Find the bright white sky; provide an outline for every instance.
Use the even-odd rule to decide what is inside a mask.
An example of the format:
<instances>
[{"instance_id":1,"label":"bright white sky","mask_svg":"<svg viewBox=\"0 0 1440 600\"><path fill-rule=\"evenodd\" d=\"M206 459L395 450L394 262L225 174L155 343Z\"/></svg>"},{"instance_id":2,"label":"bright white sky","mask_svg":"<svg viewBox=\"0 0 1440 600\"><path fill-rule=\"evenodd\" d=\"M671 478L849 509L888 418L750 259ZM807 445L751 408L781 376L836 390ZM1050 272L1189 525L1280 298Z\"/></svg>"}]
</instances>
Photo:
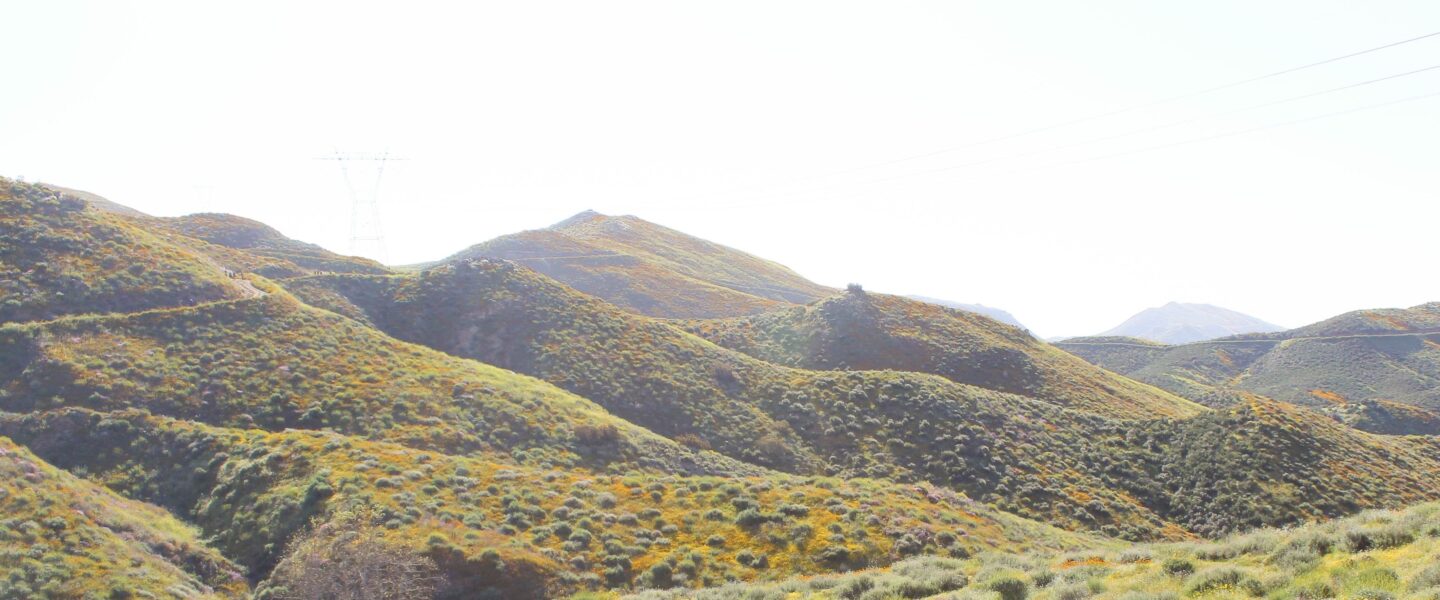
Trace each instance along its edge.
<instances>
[{"instance_id":1,"label":"bright white sky","mask_svg":"<svg viewBox=\"0 0 1440 600\"><path fill-rule=\"evenodd\" d=\"M335 151L388 151L409 158L385 172L381 209L392 264L435 259L500 234L547 225L586 208L644 218L782 262L822 284L863 283L869 290L921 294L1006 308L1043 336L1094 333L1169 300L1214 303L1292 327L1350 310L1440 300L1435 273L1440 212L1440 97L1188 145L1081 161L1440 91L1440 69L1303 100L1056 151L1046 150L1440 64L1440 37L1201 96L995 143L975 142L1154 101L1440 30L1440 2L1351 0L849 2L813 2L594 2L390 3L8 2L0 6L0 173L85 189L156 215L220 211L257 218L294 237L347 251L350 201L335 164L311 159ZM968 145L962 149L873 168L862 167Z\"/></svg>"}]
</instances>

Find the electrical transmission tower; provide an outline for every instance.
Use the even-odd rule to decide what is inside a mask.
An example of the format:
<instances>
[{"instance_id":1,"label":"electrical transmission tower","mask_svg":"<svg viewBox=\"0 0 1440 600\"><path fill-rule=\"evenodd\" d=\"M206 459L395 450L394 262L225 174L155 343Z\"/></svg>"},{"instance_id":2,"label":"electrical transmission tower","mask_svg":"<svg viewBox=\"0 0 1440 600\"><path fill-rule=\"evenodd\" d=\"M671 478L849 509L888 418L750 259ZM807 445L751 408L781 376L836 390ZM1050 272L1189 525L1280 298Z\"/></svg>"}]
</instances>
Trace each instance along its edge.
<instances>
[{"instance_id":1,"label":"electrical transmission tower","mask_svg":"<svg viewBox=\"0 0 1440 600\"><path fill-rule=\"evenodd\" d=\"M350 239L348 252L352 255L369 257L384 263L388 261L379 209L380 185L387 162L402 161L407 159L390 156L389 151L377 154L357 153L344 153L337 151L331 156L323 156L316 159L334 161L340 166L346 187L351 199ZM374 168L374 182L372 187L357 190L352 171L356 163L371 164Z\"/></svg>"}]
</instances>

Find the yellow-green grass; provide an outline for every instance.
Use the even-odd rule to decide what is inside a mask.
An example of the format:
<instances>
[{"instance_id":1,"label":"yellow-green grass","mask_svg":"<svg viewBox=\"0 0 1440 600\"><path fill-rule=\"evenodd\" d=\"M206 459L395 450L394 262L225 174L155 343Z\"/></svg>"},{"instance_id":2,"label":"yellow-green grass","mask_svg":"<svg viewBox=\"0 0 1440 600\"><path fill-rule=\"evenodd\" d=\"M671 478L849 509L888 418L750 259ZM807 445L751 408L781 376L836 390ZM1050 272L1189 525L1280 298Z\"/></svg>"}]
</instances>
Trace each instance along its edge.
<instances>
[{"instance_id":1,"label":"yellow-green grass","mask_svg":"<svg viewBox=\"0 0 1440 600\"><path fill-rule=\"evenodd\" d=\"M111 316L80 317L0 327L0 410L24 412L71 405L107 410L135 407L166 415L220 425L280 430L287 427L326 428L447 452L497 451L510 453L517 461L541 464L644 465L676 472L743 473L759 470L710 452L687 448L613 416L595 404L538 380L393 339L354 321L308 306L257 278L257 285L271 290L266 296L196 307Z\"/></svg>"},{"instance_id":2,"label":"yellow-green grass","mask_svg":"<svg viewBox=\"0 0 1440 600\"><path fill-rule=\"evenodd\" d=\"M7 438L0 438L0 599L35 598L68 599L153 597L158 598L242 598L249 589L243 571L202 542L197 531L158 507L131 500L47 464Z\"/></svg>"},{"instance_id":3,"label":"yellow-green grass","mask_svg":"<svg viewBox=\"0 0 1440 600\"><path fill-rule=\"evenodd\" d=\"M992 553L965 560L918 558L884 569L769 584L740 584L697 592L648 592L631 597L635 600L657 600L682 597L703 600L757 600L858 598L866 600L888 600L906 598L1022 598L1038 599L1122 598L1129 599L1369 598L1430 599L1440 597L1440 504L1427 504L1400 511L1370 511L1344 520L1285 529L1262 530L1209 542L1099 546L1083 552Z\"/></svg>"},{"instance_id":4,"label":"yellow-green grass","mask_svg":"<svg viewBox=\"0 0 1440 600\"><path fill-rule=\"evenodd\" d=\"M278 561L285 540L312 519L323 521L337 510L365 503L381 511L390 541L433 556L452 583L478 595L485 587L506 591L508 597L553 595L555 591L627 587L667 557L698 564L683 586L715 585L728 580L766 580L882 565L926 551L966 556L996 549L1067 549L1091 547L1095 540L1010 516L933 486L772 475L742 477L679 477L649 473L606 474L580 469L551 469L515 465L503 456L458 457L323 432L222 429L131 412L103 414L74 408L29 415L0 414L0 431L22 441L58 465L84 471L117 491L161 503L199 525L219 549L262 576Z\"/></svg>"},{"instance_id":5,"label":"yellow-green grass","mask_svg":"<svg viewBox=\"0 0 1440 600\"><path fill-rule=\"evenodd\" d=\"M80 198L58 195L46 188L0 178L0 269L0 322L44 320L71 314L124 312L194 304L242 297L246 291L225 276L222 268L127 222L123 217L89 208Z\"/></svg>"}]
</instances>

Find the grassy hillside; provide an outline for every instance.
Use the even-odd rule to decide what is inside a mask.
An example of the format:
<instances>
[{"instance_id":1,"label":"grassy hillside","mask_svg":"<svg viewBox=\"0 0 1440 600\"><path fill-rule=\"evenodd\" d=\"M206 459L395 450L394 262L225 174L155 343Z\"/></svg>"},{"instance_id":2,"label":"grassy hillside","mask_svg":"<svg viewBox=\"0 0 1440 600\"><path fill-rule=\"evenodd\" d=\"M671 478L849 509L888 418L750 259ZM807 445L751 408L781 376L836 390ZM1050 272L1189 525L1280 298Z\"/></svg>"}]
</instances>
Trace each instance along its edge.
<instances>
[{"instance_id":1,"label":"grassy hillside","mask_svg":"<svg viewBox=\"0 0 1440 600\"><path fill-rule=\"evenodd\" d=\"M504 236L463 250L445 261L491 257L511 260L632 312L657 317L684 318L722 317L751 314L786 304L809 302L834 291L808 281L781 265L629 216L613 217L587 211L546 229Z\"/></svg>"},{"instance_id":2,"label":"grassy hillside","mask_svg":"<svg viewBox=\"0 0 1440 600\"><path fill-rule=\"evenodd\" d=\"M693 446L708 447L735 458L791 472L922 480L951 485L979 497L1023 501L1011 508L1071 527L1133 529L1132 535L1165 535L1168 527L1132 498L1117 495L1100 480L1099 466L1085 461L1111 452L1090 438L1119 425L1036 400L955 383L927 375L898 372L816 372L782 367L713 345L665 323L631 315L511 264L493 261L457 262L413 276L372 277L330 276L293 280L286 284L305 300L366 320L397 337L540 377L599 403L617 415ZM1081 511L1092 499L1103 511ZM1036 484L1020 486L1017 480L1034 477Z\"/></svg>"},{"instance_id":3,"label":"grassy hillside","mask_svg":"<svg viewBox=\"0 0 1440 600\"><path fill-rule=\"evenodd\" d=\"M387 542L433 558L448 581L444 598L535 598L594 588L625 588L635 584L691 587L735 580L764 580L882 564L927 551L967 556L999 547L1065 549L1091 546L1095 541L1005 515L949 492L926 486L900 486L875 481L765 476L738 478L681 478L640 473L617 475L518 466L485 456L457 457L322 432L220 429L130 412L111 414L65 409L36 415L0 414L0 432L15 436L57 464L85 471L119 491L161 503L198 524L219 548L262 578L282 558L286 539L314 518L323 524L342 511L368 506L376 510Z\"/></svg>"},{"instance_id":4,"label":"grassy hillside","mask_svg":"<svg viewBox=\"0 0 1440 600\"><path fill-rule=\"evenodd\" d=\"M904 298L855 290L807 306L784 309L750 317L687 322L686 329L713 342L774 363L819 370L855 369L864 370L889 369L933 373L957 382L1029 396L1063 406L1117 418L1183 417L1198 413L1200 408L1168 393L1098 369L1032 337L1029 333L977 314Z\"/></svg>"},{"instance_id":5,"label":"grassy hillside","mask_svg":"<svg viewBox=\"0 0 1440 600\"><path fill-rule=\"evenodd\" d=\"M1440 410L1440 304L1429 304L1403 310L1393 309L1350 313L1316 324L1277 334L1260 334L1173 346L1162 346L1121 338L1074 338L1056 345L1093 363L1211 406L1231 400L1237 391L1257 393L1285 401L1340 412L1352 412L1381 403L1399 403L1421 409L1406 411L1422 421L1433 421ZM1385 433L1415 433L1426 426L1385 425L1389 420L1363 421Z\"/></svg>"},{"instance_id":6,"label":"grassy hillside","mask_svg":"<svg viewBox=\"0 0 1440 600\"><path fill-rule=\"evenodd\" d=\"M289 427L325 428L449 452L504 450L521 461L551 464L647 464L682 472L745 472L754 468L715 455L689 449L614 417L595 404L528 377L398 341L356 322L306 306L274 287L268 296L196 307L114 316L64 319L41 324L11 325L0 328L0 410L26 412L64 406L80 406L103 410L137 407L166 415L220 425L278 430Z\"/></svg>"},{"instance_id":7,"label":"grassy hillside","mask_svg":"<svg viewBox=\"0 0 1440 600\"><path fill-rule=\"evenodd\" d=\"M398 337L535 375L593 399L618 415L693 446L710 447L733 457L795 472L929 481L954 487L1010 511L1069 527L1132 537L1179 536L1186 529L1208 533L1229 531L1255 524L1283 524L1320 516L1339 516L1369 506L1398 506L1402 498L1428 498L1440 491L1440 484L1394 490L1327 465L1341 456L1300 443L1279 443L1319 432L1332 436L1324 445L1354 449L1357 463L1376 473L1394 473L1435 464L1429 455L1395 449L1393 442L1337 426L1326 416L1305 412L1279 423L1251 422L1246 411L1142 424L1097 416L1026 397L959 384L937 377L905 372L820 372L782 367L714 346L664 323L633 316L513 265L492 260L455 263L414 276L322 276L286 282L301 298L374 325ZM1198 458L1217 454L1254 462L1255 471L1217 468ZM1316 495L1316 506L1299 506L1296 489ZM1294 465L1305 463L1299 472L1272 472L1270 465ZM1189 500L1201 488L1213 503ZM1286 484L1271 486L1258 476ZM1251 504L1276 508L1257 511Z\"/></svg>"},{"instance_id":8,"label":"grassy hillside","mask_svg":"<svg viewBox=\"0 0 1440 600\"><path fill-rule=\"evenodd\" d=\"M0 268L0 323L49 319L66 314L124 312L193 304L241 297L246 293L217 266L126 222L122 217L90 209L79 197L59 196L44 187L0 179Z\"/></svg>"},{"instance_id":9,"label":"grassy hillside","mask_svg":"<svg viewBox=\"0 0 1440 600\"><path fill-rule=\"evenodd\" d=\"M915 558L884 569L766 584L736 584L696 594L652 591L626 596L632 600L665 600L685 597L697 600L804 600L837 599L886 600L917 598L1074 600L1087 598L1166 599L1189 597L1225 599L1236 598L1406 598L1429 600L1440 597L1440 505L1428 504L1401 511L1373 511L1339 521L1284 530L1263 530L1205 543L1152 544L1106 547L1083 552L1045 553L991 553L964 560L933 557Z\"/></svg>"},{"instance_id":10,"label":"grassy hillside","mask_svg":"<svg viewBox=\"0 0 1440 600\"><path fill-rule=\"evenodd\" d=\"M243 598L249 590L241 569L201 542L197 532L159 508L130 500L47 464L7 438L0 439L0 543L0 599L157 598Z\"/></svg>"}]
</instances>

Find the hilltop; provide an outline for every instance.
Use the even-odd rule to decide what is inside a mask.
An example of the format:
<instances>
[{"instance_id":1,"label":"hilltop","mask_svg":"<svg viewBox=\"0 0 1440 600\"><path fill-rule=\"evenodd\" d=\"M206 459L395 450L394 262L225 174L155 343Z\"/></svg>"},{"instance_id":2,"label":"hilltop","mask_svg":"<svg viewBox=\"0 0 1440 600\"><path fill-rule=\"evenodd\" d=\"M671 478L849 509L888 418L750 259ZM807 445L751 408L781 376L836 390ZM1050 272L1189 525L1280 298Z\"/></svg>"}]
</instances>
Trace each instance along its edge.
<instances>
[{"instance_id":1,"label":"hilltop","mask_svg":"<svg viewBox=\"0 0 1440 600\"><path fill-rule=\"evenodd\" d=\"M722 317L749 314L792 303L807 303L834 291L804 279L784 266L630 216L608 216L587 210L545 229L503 236L466 249L440 262L479 258L509 259L629 311L650 316L674 318Z\"/></svg>"},{"instance_id":2,"label":"hilltop","mask_svg":"<svg viewBox=\"0 0 1440 600\"><path fill-rule=\"evenodd\" d=\"M1386 411L1393 414L1409 413L1409 417L1358 420L1380 432L1407 433L1432 430L1422 422L1433 422L1440 411L1440 304L1431 303L1411 308L1353 312L1293 330L1264 334L1255 334L1173 346L1120 338L1074 338L1056 345L1095 364L1206 404L1223 405L1239 390L1339 413ZM1410 429L1399 421L1416 421L1418 429Z\"/></svg>"},{"instance_id":3,"label":"hilltop","mask_svg":"<svg viewBox=\"0 0 1440 600\"><path fill-rule=\"evenodd\" d=\"M1250 333L1264 333L1280 331L1284 328L1238 312L1211 305L1203 304L1170 302L1164 306L1146 309L1128 319L1119 325L1098 335L1100 337L1135 337L1170 344L1178 344Z\"/></svg>"},{"instance_id":4,"label":"hilltop","mask_svg":"<svg viewBox=\"0 0 1440 600\"><path fill-rule=\"evenodd\" d=\"M0 323L44 319L85 312L122 312L171 307L238 298L248 295L244 286L226 277L224 271L209 261L132 224L121 217L94 209L77 197L59 195L45 187L0 179L0 254Z\"/></svg>"}]
</instances>

